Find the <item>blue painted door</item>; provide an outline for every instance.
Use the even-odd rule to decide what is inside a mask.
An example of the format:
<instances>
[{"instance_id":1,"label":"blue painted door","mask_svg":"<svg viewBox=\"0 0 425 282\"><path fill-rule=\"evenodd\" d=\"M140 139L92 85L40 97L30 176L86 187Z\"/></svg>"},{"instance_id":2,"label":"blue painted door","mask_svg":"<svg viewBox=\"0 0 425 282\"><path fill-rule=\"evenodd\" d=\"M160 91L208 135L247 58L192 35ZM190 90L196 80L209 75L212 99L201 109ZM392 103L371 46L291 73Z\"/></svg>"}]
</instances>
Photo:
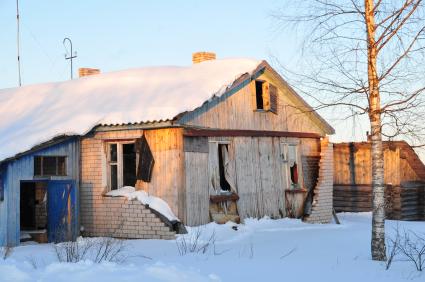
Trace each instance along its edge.
<instances>
[{"instance_id":1,"label":"blue painted door","mask_svg":"<svg viewBox=\"0 0 425 282\"><path fill-rule=\"evenodd\" d=\"M77 211L76 194L75 181L71 180L50 180L47 185L48 225L48 242L61 242L75 240L77 235Z\"/></svg>"}]
</instances>

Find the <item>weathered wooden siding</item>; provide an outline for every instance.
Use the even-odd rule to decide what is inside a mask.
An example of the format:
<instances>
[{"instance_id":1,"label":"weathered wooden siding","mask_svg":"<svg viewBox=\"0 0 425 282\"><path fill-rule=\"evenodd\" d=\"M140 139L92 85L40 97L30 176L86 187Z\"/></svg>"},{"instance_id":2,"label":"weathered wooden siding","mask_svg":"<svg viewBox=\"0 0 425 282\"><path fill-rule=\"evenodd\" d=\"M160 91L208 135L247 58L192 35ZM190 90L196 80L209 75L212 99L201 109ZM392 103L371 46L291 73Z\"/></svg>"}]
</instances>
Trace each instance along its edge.
<instances>
[{"instance_id":1,"label":"weathered wooden siding","mask_svg":"<svg viewBox=\"0 0 425 282\"><path fill-rule=\"evenodd\" d=\"M238 211L241 218L270 216L275 217L279 217L285 214L285 189L287 189L284 179L284 173L280 157L280 146L281 138L248 138L238 137L233 140L235 148L236 176L238 192L240 199L238 202Z\"/></svg>"},{"instance_id":2,"label":"weathered wooden siding","mask_svg":"<svg viewBox=\"0 0 425 282\"><path fill-rule=\"evenodd\" d=\"M60 144L28 154L16 160L7 163L5 167L4 183L5 187L5 198L3 202L0 202L0 244L14 246L19 245L20 239L20 182L23 180L34 180L34 156L67 156L67 176L61 177L51 177L51 179L71 179L76 180L77 186L77 195L78 197L79 161L79 143L77 138L66 141Z\"/></svg>"},{"instance_id":3,"label":"weathered wooden siding","mask_svg":"<svg viewBox=\"0 0 425 282\"><path fill-rule=\"evenodd\" d=\"M400 220L425 220L425 184L419 181L417 182L406 182L399 186L387 185L385 191L386 200L385 207L385 214L387 219ZM370 183L366 185L334 185L334 195L333 199L334 207L337 212L365 212L372 211L372 187Z\"/></svg>"},{"instance_id":4,"label":"weathered wooden siding","mask_svg":"<svg viewBox=\"0 0 425 282\"><path fill-rule=\"evenodd\" d=\"M168 203L176 216L184 218L184 212L185 208L181 199L184 195L183 187L184 175L183 134L182 136L182 129L176 128L168 128L170 129L148 130L145 131L145 135L155 159L155 164L153 168L151 182L148 183L140 181L136 184L136 187L147 191L149 194L160 197Z\"/></svg>"},{"instance_id":5,"label":"weathered wooden siding","mask_svg":"<svg viewBox=\"0 0 425 282\"><path fill-rule=\"evenodd\" d=\"M207 179L209 178L208 173L208 153L192 152L185 152L185 179L186 195L185 199L186 207L186 218L185 223L190 226L200 225L208 223L210 221L209 212L209 200L208 183Z\"/></svg>"},{"instance_id":6,"label":"weathered wooden siding","mask_svg":"<svg viewBox=\"0 0 425 282\"><path fill-rule=\"evenodd\" d=\"M371 165L370 144L364 143L359 143L352 145L350 150L350 145L346 143L334 144L334 163L335 167L334 178L334 183L339 184L371 184ZM384 164L385 182L386 184L399 185L401 182L410 180L417 180L418 178L413 170L412 170L407 161L400 158L400 147L392 147L384 146Z\"/></svg>"},{"instance_id":7,"label":"weathered wooden siding","mask_svg":"<svg viewBox=\"0 0 425 282\"><path fill-rule=\"evenodd\" d=\"M254 111L256 107L255 100L255 80L249 83L235 93L226 97L219 98L219 102L205 104L200 108L191 113L185 115L181 122L190 125L213 128L230 129L265 130L280 131L310 132L324 135L324 130L318 125L317 121L313 121L311 112L306 112L305 109L300 109L299 101L292 95L289 89L267 72L258 77L258 79L268 81L272 83L278 87L278 109L277 114L269 112Z\"/></svg>"},{"instance_id":8,"label":"weathered wooden siding","mask_svg":"<svg viewBox=\"0 0 425 282\"><path fill-rule=\"evenodd\" d=\"M235 169L236 191L239 196L237 203L238 212L241 219L252 217L261 217L265 216L278 217L286 216L285 190L287 189L286 172L281 157L281 143L298 143L300 147L300 158L319 155L320 145L319 140L313 139L284 138L279 137L209 137L209 153L202 153L186 152L185 156L187 208L187 221L189 225L200 225L210 220L208 213L209 207L209 196L215 193L210 181L216 175L211 171L216 171L217 153L216 147L218 143L227 143L229 150L229 159ZM303 175L299 175L301 183Z\"/></svg>"},{"instance_id":9,"label":"weathered wooden siding","mask_svg":"<svg viewBox=\"0 0 425 282\"><path fill-rule=\"evenodd\" d=\"M422 180L416 173L412 167L410 165L407 159L403 158L401 158L400 161L400 177L401 183L408 181L417 181Z\"/></svg>"}]
</instances>

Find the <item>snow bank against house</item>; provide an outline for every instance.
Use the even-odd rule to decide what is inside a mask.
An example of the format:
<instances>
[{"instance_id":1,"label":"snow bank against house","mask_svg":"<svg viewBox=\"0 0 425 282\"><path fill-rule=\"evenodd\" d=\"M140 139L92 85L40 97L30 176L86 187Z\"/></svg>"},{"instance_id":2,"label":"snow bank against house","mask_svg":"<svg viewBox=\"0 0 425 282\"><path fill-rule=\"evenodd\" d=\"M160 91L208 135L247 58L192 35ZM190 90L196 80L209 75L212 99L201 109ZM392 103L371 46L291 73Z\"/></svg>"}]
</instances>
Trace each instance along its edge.
<instances>
[{"instance_id":1,"label":"snow bank against house","mask_svg":"<svg viewBox=\"0 0 425 282\"><path fill-rule=\"evenodd\" d=\"M116 190L111 191L106 194L107 196L118 197L122 197L120 196L126 197L130 200L136 199L142 203L142 204L147 205L152 209L158 212L164 216L172 222L176 221L181 222L174 214L166 202L160 198L153 196L148 195L145 191L139 190L141 191L136 191L134 187L126 186Z\"/></svg>"},{"instance_id":2,"label":"snow bank against house","mask_svg":"<svg viewBox=\"0 0 425 282\"><path fill-rule=\"evenodd\" d=\"M259 61L247 59L227 59L221 60L208 61L185 67L168 66L164 67L149 67L102 74L82 78L64 82L33 85L19 88L0 90L0 161L28 149L37 144L62 134L84 134L94 126L100 124L115 124L170 119L182 112L192 110L200 106L215 94L219 95L237 78L242 74L252 72L259 65Z\"/></svg>"}]
</instances>

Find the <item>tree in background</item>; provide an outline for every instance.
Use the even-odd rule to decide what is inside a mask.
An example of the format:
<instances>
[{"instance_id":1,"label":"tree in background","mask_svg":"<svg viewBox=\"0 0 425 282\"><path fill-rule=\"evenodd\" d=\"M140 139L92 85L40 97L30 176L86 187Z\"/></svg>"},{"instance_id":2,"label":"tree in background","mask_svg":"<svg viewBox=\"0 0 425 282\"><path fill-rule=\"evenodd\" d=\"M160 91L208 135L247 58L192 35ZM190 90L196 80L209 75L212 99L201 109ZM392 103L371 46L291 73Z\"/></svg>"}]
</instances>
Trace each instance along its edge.
<instances>
[{"instance_id":1,"label":"tree in background","mask_svg":"<svg viewBox=\"0 0 425 282\"><path fill-rule=\"evenodd\" d=\"M383 137L391 140L400 136L417 145L421 145L425 127L424 117L425 103L424 95L425 87L425 12L423 0L310 0L308 1L288 1L287 5L272 15L283 28L290 28L300 34L305 34L300 62L303 75L286 72L296 84L296 88L316 103L318 109L337 106L347 108L351 115L367 115L370 125L372 166L373 207L371 251L373 260L386 260L385 233L385 206L384 163L382 142Z\"/></svg>"}]
</instances>

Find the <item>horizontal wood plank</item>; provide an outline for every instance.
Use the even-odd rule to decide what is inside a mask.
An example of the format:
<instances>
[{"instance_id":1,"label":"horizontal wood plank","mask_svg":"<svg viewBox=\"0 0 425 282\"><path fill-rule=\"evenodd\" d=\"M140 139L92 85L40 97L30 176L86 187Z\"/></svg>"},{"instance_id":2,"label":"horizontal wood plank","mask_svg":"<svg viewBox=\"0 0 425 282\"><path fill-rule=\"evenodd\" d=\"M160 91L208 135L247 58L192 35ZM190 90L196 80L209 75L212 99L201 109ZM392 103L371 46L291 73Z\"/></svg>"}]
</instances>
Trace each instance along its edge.
<instances>
[{"instance_id":1,"label":"horizontal wood plank","mask_svg":"<svg viewBox=\"0 0 425 282\"><path fill-rule=\"evenodd\" d=\"M197 137L286 137L309 138L313 138L318 139L322 137L318 133L301 132L274 131L252 130L244 130L222 129L190 129L188 128L184 130L184 136Z\"/></svg>"}]
</instances>

